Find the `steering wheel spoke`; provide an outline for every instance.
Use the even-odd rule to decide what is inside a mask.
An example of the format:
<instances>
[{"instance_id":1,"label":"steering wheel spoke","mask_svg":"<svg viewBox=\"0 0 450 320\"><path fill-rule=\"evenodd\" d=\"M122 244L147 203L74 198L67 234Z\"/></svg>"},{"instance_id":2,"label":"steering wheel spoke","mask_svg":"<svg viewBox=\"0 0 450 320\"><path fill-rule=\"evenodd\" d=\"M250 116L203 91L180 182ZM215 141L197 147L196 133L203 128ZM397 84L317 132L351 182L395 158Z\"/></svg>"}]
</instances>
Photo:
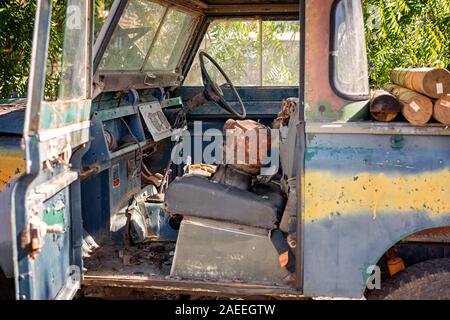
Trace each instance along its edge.
<instances>
[{"instance_id":1,"label":"steering wheel spoke","mask_svg":"<svg viewBox=\"0 0 450 320\"><path fill-rule=\"evenodd\" d=\"M203 82L205 89L205 97L210 101L214 102L228 112L234 115L240 119L246 119L246 110L241 98L238 93L236 89L231 81L228 76L215 60L211 56L202 50L199 54L200 65ZM211 62L224 78L226 82L219 86L211 77L207 70L205 66L205 57ZM231 105L225 98L223 89L230 89L236 98L240 106L241 112L236 111Z\"/></svg>"}]
</instances>

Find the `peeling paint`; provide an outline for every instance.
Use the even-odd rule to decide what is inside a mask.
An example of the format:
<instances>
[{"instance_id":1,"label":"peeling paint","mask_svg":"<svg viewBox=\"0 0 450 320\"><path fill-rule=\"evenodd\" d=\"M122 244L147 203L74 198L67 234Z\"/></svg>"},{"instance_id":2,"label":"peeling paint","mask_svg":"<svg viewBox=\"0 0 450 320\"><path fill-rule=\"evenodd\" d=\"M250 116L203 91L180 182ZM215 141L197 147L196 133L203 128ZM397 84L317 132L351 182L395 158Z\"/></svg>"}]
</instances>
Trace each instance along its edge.
<instances>
[{"instance_id":1,"label":"peeling paint","mask_svg":"<svg viewBox=\"0 0 450 320\"><path fill-rule=\"evenodd\" d=\"M19 146L6 146L0 144L0 192L4 191L7 186L14 178L24 173L25 171L25 165L24 154Z\"/></svg>"},{"instance_id":2,"label":"peeling paint","mask_svg":"<svg viewBox=\"0 0 450 320\"><path fill-rule=\"evenodd\" d=\"M89 100L76 100L69 102L65 101L49 102L42 103L42 109L40 113L40 117L39 130L43 130L60 128L69 125L82 122L89 120L90 115L91 101Z\"/></svg>"},{"instance_id":3,"label":"peeling paint","mask_svg":"<svg viewBox=\"0 0 450 320\"><path fill-rule=\"evenodd\" d=\"M340 212L343 217L352 214L366 212L371 214L374 220L380 212L395 212L402 214L421 212L431 215L450 215L450 201L448 197L448 190L450 190L450 173L448 169L414 175L387 175L383 173L371 173L363 172L351 175L341 175L325 172L312 171L305 174L305 218L307 223L330 217L330 213Z\"/></svg>"}]
</instances>

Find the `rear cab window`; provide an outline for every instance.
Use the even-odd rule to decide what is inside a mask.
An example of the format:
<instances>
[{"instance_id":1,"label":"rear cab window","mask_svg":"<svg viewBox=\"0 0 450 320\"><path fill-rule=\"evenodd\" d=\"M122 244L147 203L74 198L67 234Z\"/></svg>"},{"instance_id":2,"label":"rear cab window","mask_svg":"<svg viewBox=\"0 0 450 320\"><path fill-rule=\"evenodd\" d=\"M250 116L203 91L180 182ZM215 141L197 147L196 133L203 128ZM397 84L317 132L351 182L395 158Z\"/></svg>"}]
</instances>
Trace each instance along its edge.
<instances>
[{"instance_id":1,"label":"rear cab window","mask_svg":"<svg viewBox=\"0 0 450 320\"><path fill-rule=\"evenodd\" d=\"M299 21L274 21L259 19L222 19L211 22L198 50L203 50L212 55L227 73L234 84L238 86L298 86L300 65L299 57L300 31ZM184 86L202 86L198 52L194 62L187 75Z\"/></svg>"}]
</instances>

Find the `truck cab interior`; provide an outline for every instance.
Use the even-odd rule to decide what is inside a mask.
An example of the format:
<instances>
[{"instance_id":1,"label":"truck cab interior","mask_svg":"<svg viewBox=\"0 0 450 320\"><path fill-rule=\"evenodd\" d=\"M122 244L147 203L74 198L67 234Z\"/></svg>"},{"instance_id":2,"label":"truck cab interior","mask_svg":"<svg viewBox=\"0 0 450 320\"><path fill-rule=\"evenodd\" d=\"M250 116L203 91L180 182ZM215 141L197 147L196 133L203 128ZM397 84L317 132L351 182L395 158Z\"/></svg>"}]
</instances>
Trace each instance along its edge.
<instances>
[{"instance_id":1,"label":"truck cab interior","mask_svg":"<svg viewBox=\"0 0 450 320\"><path fill-rule=\"evenodd\" d=\"M405 295L428 293L428 282L440 299L439 286L446 292L445 281L421 282L427 290L417 290L404 280L414 264L448 256L449 204L445 193L449 188L448 126L431 122L422 126L411 123L372 121L369 105L369 75L361 0L183 0L108 0L110 7L100 8L94 0L68 0L64 26L64 43L57 67L53 98L47 95L48 48L58 13L52 12L52 0L37 0L27 97L0 108L0 204L0 290L20 299L72 299L78 291L88 297L147 297L155 291L181 294L242 297L371 297L371 280L384 276L393 288L409 288ZM444 279L449 278L440 259L431 267L416 266L419 271L439 270ZM379 267L389 267L389 261L402 262L394 266L405 273L396 278Z\"/></svg>"},{"instance_id":2,"label":"truck cab interior","mask_svg":"<svg viewBox=\"0 0 450 320\"><path fill-rule=\"evenodd\" d=\"M300 42L299 1L193 1L117 0L111 7L101 29L95 30L96 38L94 53L94 97L91 114L91 137L89 149L82 158L81 177L81 190L84 237L84 283L93 286L127 283L126 287L152 286L163 280L176 282L181 287L190 281L236 286L255 286L262 290L267 287L296 290L297 210L296 183L296 137L299 118ZM243 162L233 157L239 148L243 149ZM251 139L251 133L257 133L257 139Z\"/></svg>"},{"instance_id":3,"label":"truck cab interior","mask_svg":"<svg viewBox=\"0 0 450 320\"><path fill-rule=\"evenodd\" d=\"M342 232L341 224L328 224L332 216L322 211L320 202L323 197L334 206L336 190L342 191L347 183L324 184L320 174L329 170L333 157L342 157L364 166L366 162L344 152L335 154L334 147L351 150L345 143L359 143L359 138L334 140L333 134L347 135L357 121L370 119L368 108L368 73L361 2L357 0L286 1L164 0L116 0L96 18L92 19L93 0L68 0L59 87L56 100L48 100L45 94L47 47L51 37L51 0L39 0L26 105L20 110L21 124L14 134L18 156L23 158L20 169L10 160L15 183L8 187L12 216L6 215L15 235L5 237L8 251L0 261L6 277L14 282L16 299L71 299L82 283L85 296L105 297L111 289L145 292L154 290L238 296L310 296L339 294L361 296L362 285L360 267L373 258L362 246L354 255L341 249L351 238L336 242ZM321 279L335 264L340 268L332 271L347 276ZM356 123L356 129L371 132L372 124ZM373 147L357 156L365 158L372 155ZM377 136L374 144L382 144L385 136ZM2 122L10 122L11 112Z\"/></svg>"}]
</instances>

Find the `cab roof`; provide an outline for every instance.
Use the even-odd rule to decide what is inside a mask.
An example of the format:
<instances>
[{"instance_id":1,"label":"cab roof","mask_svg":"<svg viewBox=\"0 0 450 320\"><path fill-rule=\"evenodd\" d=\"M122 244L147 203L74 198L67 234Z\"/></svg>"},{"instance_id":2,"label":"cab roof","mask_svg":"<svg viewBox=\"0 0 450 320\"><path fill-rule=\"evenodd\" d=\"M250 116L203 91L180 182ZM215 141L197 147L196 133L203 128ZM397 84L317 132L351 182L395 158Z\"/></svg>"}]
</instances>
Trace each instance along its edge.
<instances>
[{"instance_id":1,"label":"cab roof","mask_svg":"<svg viewBox=\"0 0 450 320\"><path fill-rule=\"evenodd\" d=\"M266 13L273 13L298 12L299 8L299 0L160 0L163 1L170 2L177 5L180 5L201 11L204 13L212 15L219 14L229 14L233 15L241 13L253 13L257 14Z\"/></svg>"},{"instance_id":2,"label":"cab roof","mask_svg":"<svg viewBox=\"0 0 450 320\"><path fill-rule=\"evenodd\" d=\"M219 5L240 4L279 4L286 3L293 4L297 4L300 2L297 0L247 0L205 0L201 1L209 5Z\"/></svg>"}]
</instances>

